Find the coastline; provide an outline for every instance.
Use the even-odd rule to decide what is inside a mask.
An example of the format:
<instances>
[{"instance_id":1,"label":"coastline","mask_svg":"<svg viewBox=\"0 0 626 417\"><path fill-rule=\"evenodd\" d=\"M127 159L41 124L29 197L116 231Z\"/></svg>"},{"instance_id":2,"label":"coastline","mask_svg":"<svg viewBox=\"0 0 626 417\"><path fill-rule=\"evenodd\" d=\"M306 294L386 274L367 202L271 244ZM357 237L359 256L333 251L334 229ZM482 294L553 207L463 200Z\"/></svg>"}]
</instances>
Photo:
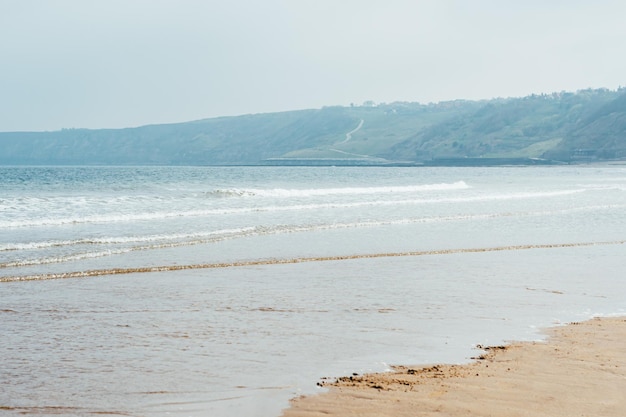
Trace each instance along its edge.
<instances>
[{"instance_id":1,"label":"coastline","mask_svg":"<svg viewBox=\"0 0 626 417\"><path fill-rule=\"evenodd\" d=\"M353 415L377 417L384 416L428 416L435 415L458 416L558 416L585 415L620 416L626 415L626 333L626 317L604 317L548 329L544 331L548 338L541 342L514 342L505 346L481 347L472 363L460 365L396 366L391 372L343 377L333 380L323 380L320 384L330 389L325 393L293 399L290 407L283 412L282 417L344 416Z\"/></svg>"}]
</instances>

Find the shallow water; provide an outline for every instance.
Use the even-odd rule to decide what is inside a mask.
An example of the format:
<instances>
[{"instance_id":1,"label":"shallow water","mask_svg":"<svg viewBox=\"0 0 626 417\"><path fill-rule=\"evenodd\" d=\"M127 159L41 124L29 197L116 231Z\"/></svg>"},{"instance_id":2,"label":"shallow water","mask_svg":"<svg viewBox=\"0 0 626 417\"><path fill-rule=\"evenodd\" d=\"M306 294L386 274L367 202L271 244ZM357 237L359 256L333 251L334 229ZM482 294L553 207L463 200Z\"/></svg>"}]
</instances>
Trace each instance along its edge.
<instances>
[{"instance_id":1,"label":"shallow water","mask_svg":"<svg viewBox=\"0 0 626 417\"><path fill-rule=\"evenodd\" d=\"M619 167L556 167L548 168L446 169L312 168L4 168L0 209L0 281L0 358L0 411L9 415L119 415L278 416L291 397L316 392L319 378L388 369L388 365L468 361L476 344L498 344L505 340L533 340L541 337L540 328L596 315L624 314L626 290L623 280L626 220L626 170ZM88 278L52 279L51 275L86 271L97 272ZM165 267L163 272L129 273L154 266ZM174 271L184 265L198 268Z\"/></svg>"}]
</instances>

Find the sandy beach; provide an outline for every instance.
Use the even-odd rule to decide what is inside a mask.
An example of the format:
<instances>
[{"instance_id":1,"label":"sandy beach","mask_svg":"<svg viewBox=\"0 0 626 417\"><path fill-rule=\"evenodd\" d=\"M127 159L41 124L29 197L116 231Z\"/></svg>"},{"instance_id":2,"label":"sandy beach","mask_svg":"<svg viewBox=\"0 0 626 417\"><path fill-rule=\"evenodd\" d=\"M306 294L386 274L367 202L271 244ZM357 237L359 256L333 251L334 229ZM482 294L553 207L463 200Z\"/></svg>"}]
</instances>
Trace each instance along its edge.
<instances>
[{"instance_id":1,"label":"sandy beach","mask_svg":"<svg viewBox=\"0 0 626 417\"><path fill-rule=\"evenodd\" d=\"M323 380L319 383L330 389L322 394L294 399L290 408L284 411L283 417L346 416L500 416L626 416L626 318L617 318L596 318L585 322L575 323L546 330L547 338L545 342L512 343L506 346L478 347L473 363L462 365L398 366L388 373L348 376Z\"/></svg>"}]
</instances>

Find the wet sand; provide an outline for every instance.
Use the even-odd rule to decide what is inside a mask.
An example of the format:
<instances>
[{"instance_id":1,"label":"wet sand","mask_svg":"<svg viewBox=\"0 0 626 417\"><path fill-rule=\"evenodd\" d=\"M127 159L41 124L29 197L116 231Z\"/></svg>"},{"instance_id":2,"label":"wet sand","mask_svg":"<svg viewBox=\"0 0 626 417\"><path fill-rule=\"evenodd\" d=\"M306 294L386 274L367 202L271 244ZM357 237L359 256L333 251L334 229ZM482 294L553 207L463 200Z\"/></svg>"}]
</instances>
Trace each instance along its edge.
<instances>
[{"instance_id":1,"label":"wet sand","mask_svg":"<svg viewBox=\"0 0 626 417\"><path fill-rule=\"evenodd\" d=\"M348 416L545 416L626 416L626 317L594 319L547 330L548 339L544 342L528 342L492 347L479 347L473 363L462 365L442 365L409 367L398 366L388 373L349 376L336 379L324 379L319 383L329 388L328 392L318 395L294 399L290 408L284 411L283 417Z\"/></svg>"}]
</instances>

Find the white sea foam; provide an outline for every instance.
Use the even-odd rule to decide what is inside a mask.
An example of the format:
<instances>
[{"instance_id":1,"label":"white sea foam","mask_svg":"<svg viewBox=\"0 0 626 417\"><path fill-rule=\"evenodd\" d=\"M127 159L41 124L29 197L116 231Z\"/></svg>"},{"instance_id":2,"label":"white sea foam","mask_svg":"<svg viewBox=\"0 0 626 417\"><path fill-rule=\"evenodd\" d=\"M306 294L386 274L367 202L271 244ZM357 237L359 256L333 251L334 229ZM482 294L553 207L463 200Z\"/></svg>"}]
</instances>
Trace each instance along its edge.
<instances>
[{"instance_id":1,"label":"white sea foam","mask_svg":"<svg viewBox=\"0 0 626 417\"><path fill-rule=\"evenodd\" d=\"M471 188L463 181L458 181L453 183L444 183L401 186L359 187L329 188L295 189L284 189L280 188L268 189L233 189L217 190L213 192L220 195L245 196L280 197L309 197L339 195L386 194L410 193L428 191L460 190Z\"/></svg>"},{"instance_id":2,"label":"white sea foam","mask_svg":"<svg viewBox=\"0 0 626 417\"><path fill-rule=\"evenodd\" d=\"M173 218L196 217L241 214L256 212L273 212L330 209L338 208L343 209L366 207L420 204L457 203L505 200L517 200L555 197L580 193L587 190L581 189L548 191L549 192L527 192L492 194L468 196L451 196L431 198L417 198L397 200L391 199L371 200L343 203L339 202L327 203L296 204L236 207L213 209L170 211L161 211L120 214L121 213L101 214L55 218L51 217L42 217L34 219L23 219L0 221L0 227L9 228L37 227L46 226L59 226L90 223L115 223L145 221Z\"/></svg>"},{"instance_id":3,"label":"white sea foam","mask_svg":"<svg viewBox=\"0 0 626 417\"><path fill-rule=\"evenodd\" d=\"M70 240L55 240L21 243L10 243L0 244L0 252L5 251L34 250L55 247L86 245L108 245L157 242L161 241L188 240L199 239L218 236L230 236L243 234L255 231L257 227L246 227L242 228L190 233L181 233L150 235L134 236L123 236L109 237L89 238Z\"/></svg>"}]
</instances>

